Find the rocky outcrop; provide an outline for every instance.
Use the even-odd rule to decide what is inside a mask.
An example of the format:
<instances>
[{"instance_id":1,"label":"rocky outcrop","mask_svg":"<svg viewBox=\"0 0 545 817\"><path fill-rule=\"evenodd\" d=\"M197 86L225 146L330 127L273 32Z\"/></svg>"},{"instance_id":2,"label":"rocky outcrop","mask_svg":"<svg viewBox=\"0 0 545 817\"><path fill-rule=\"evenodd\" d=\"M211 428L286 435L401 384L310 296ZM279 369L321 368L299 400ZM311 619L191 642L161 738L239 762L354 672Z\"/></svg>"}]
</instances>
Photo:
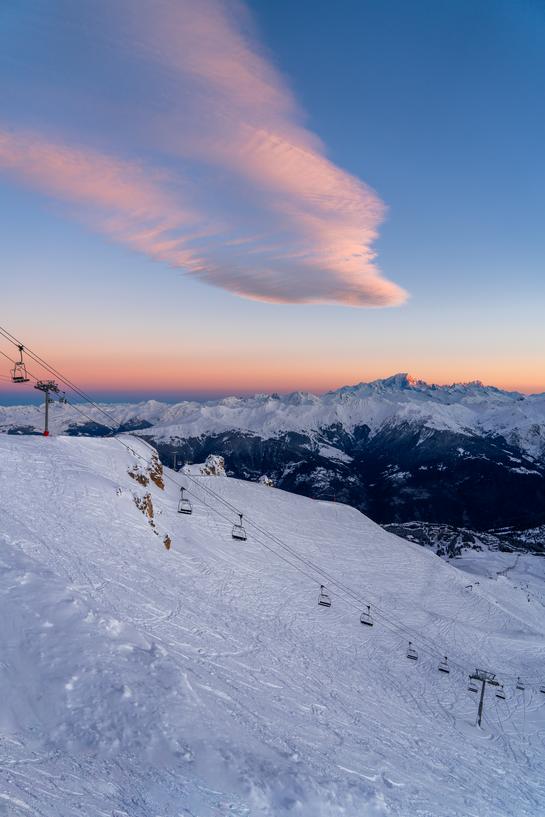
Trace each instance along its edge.
<instances>
[{"instance_id":1,"label":"rocky outcrop","mask_svg":"<svg viewBox=\"0 0 545 817\"><path fill-rule=\"evenodd\" d=\"M147 516L148 520L152 521L154 517L154 511L152 499L151 494L148 492L142 496L134 495L134 501L136 506L143 514Z\"/></svg>"},{"instance_id":2,"label":"rocky outcrop","mask_svg":"<svg viewBox=\"0 0 545 817\"><path fill-rule=\"evenodd\" d=\"M187 464L181 469L183 473L194 475L213 476L226 477L225 461L223 456L216 454L208 454L204 463L192 464Z\"/></svg>"},{"instance_id":3,"label":"rocky outcrop","mask_svg":"<svg viewBox=\"0 0 545 817\"><path fill-rule=\"evenodd\" d=\"M150 481L163 491L164 487L164 475L163 466L157 452L153 452L148 463L138 460L128 469L128 474L137 482L143 486L149 485Z\"/></svg>"}]
</instances>

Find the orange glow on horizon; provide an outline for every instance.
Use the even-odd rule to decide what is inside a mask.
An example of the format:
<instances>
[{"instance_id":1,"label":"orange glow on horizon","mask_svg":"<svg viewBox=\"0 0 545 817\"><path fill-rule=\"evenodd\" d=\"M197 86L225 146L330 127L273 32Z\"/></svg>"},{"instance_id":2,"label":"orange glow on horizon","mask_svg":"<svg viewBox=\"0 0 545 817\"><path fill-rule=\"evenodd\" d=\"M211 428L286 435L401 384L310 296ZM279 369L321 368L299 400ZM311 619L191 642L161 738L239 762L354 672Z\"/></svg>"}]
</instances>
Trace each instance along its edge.
<instances>
[{"instance_id":1,"label":"orange glow on horizon","mask_svg":"<svg viewBox=\"0 0 545 817\"><path fill-rule=\"evenodd\" d=\"M154 358L150 357L134 359L104 357L85 361L63 360L61 356L45 355L49 359L54 359L56 367L85 391L116 395L141 394L147 397L156 397L188 394L219 395L304 391L319 394L345 386L388 377L400 371L407 371L408 367L386 364L367 366L365 370L351 361L340 366L333 361L320 359L286 361L261 358L248 361L236 357L193 359ZM459 365L444 367L440 370L412 367L412 373L417 379L441 385L479 380L488 385L507 390L528 393L545 393L545 380L536 366L513 366L508 373L504 365L495 368L489 365L480 372L463 370ZM0 379L0 393L20 393L23 401L27 400L33 384L22 389ZM39 377L50 377L48 373L33 367L32 373Z\"/></svg>"}]
</instances>

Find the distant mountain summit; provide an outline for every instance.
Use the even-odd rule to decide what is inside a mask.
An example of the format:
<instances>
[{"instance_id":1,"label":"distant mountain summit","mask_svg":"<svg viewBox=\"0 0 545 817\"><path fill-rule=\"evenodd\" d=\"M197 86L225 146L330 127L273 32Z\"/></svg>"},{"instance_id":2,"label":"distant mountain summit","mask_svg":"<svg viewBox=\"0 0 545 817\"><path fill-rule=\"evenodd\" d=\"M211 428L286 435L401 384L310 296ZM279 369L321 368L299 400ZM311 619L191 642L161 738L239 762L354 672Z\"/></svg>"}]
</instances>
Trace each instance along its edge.
<instances>
[{"instance_id":1,"label":"distant mountain summit","mask_svg":"<svg viewBox=\"0 0 545 817\"><path fill-rule=\"evenodd\" d=\"M228 474L254 480L266 473L278 487L314 497L336 499L353 505L383 524L421 521L484 530L501 527L534 528L545 524L545 394L527 395L484 385L479 381L446 385L430 384L402 372L387 378L343 387L319 396L305 392L232 397L206 402L186 401L171 405L155 401L104 406L116 422L118 431L134 431L156 446L164 462L180 467L188 462L203 462L209 454L223 455ZM85 407L86 420L68 404L51 406L51 428L57 434L100 436L112 433L99 410ZM42 422L41 407L0 407L0 430L9 433L38 433Z\"/></svg>"}]
</instances>

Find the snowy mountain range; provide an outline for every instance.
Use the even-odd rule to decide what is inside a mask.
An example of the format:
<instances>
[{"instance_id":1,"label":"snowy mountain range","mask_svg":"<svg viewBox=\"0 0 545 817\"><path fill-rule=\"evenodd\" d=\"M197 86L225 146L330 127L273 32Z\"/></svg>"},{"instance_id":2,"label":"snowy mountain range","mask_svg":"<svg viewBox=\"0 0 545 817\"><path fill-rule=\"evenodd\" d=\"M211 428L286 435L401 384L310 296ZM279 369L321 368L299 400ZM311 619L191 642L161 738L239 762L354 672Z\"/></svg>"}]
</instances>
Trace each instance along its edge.
<instances>
[{"instance_id":1,"label":"snowy mountain range","mask_svg":"<svg viewBox=\"0 0 545 817\"><path fill-rule=\"evenodd\" d=\"M162 467L147 443L127 434L120 439L51 438L2 435L0 439L2 522L0 529L0 812L10 816L65 817L104 815L115 817L411 817L535 817L545 813L544 762L545 696L541 691L545 661L545 560L531 554L473 553L449 564L426 549L386 532L353 508L223 476L218 459L207 477L197 465L180 474ZM503 686L505 701L487 686L482 727L475 726L478 699L467 687L467 676L478 666L493 671ZM235 541L230 532L241 511L248 539ZM193 505L191 514L177 514L180 484ZM321 583L326 583L332 607L317 605ZM359 622L365 603L371 604L372 628ZM419 657L406 659L409 638ZM450 673L437 671L446 654Z\"/></svg>"},{"instance_id":2,"label":"snowy mountain range","mask_svg":"<svg viewBox=\"0 0 545 817\"><path fill-rule=\"evenodd\" d=\"M157 447L164 463L200 461L213 452L224 456L229 474L252 480L266 473L278 487L315 497L339 499L355 506L381 523L403 523L418 520L484 531L509 526L517 529L532 528L545 524L545 394L528 395L500 390L477 382L447 386L428 385L403 373L389 378L342 388L320 396L298 392L289 395L263 394L248 398L235 397L200 403L192 401L172 405L152 401L136 404L105 405L111 421L95 408L83 405L84 417L70 405L52 405L52 428L54 433L109 435L112 424L120 430L135 431ZM0 408L0 430L9 433L36 433L42 426L41 408L32 406Z\"/></svg>"}]
</instances>

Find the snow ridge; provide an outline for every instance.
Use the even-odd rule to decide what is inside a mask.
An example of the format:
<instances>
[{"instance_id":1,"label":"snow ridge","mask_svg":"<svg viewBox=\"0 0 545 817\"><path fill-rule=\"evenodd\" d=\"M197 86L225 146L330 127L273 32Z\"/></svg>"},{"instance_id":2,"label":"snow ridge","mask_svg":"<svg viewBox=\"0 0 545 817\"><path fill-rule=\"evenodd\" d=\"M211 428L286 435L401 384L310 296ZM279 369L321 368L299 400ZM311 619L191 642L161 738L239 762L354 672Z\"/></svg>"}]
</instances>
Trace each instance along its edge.
<instances>
[{"instance_id":1,"label":"snow ridge","mask_svg":"<svg viewBox=\"0 0 545 817\"><path fill-rule=\"evenodd\" d=\"M500 434L531 456L542 456L545 450L545 394L525 395L482 385L479 381L441 386L428 384L403 373L385 379L343 387L320 396L300 391L282 396L275 394L259 394L252 397L232 397L206 402L185 401L175 404L167 404L152 400L134 404L107 404L103 406L119 425L144 426L157 442L236 430L271 437L288 432L309 433L338 423L350 433L357 426L367 425L373 434L386 425L419 424L429 428L463 434ZM42 422L41 408L34 406L0 407L0 431L40 431ZM52 433L66 433L73 426L82 426L82 418L70 405L52 406ZM86 406L85 412L99 425L104 423L104 417L94 408Z\"/></svg>"}]
</instances>

